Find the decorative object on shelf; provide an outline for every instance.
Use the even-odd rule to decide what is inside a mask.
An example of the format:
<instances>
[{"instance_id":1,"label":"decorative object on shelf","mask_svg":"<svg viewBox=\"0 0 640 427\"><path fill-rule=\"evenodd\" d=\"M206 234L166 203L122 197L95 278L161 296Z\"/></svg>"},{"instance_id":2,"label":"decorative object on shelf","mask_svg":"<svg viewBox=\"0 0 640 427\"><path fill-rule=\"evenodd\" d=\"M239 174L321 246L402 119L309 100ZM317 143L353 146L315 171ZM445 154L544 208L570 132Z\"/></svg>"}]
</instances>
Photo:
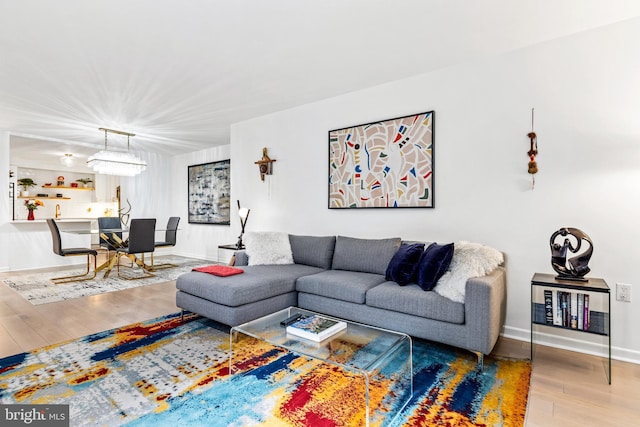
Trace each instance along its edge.
<instances>
[{"instance_id":1,"label":"decorative object on shelf","mask_svg":"<svg viewBox=\"0 0 640 427\"><path fill-rule=\"evenodd\" d=\"M550 238L551 258L551 262L553 269L559 274L555 277L560 280L588 281L584 277L590 270L588 264L593 252L593 244L589 236L578 228L564 227L553 233ZM587 249L572 258L567 259L568 251L576 255L582 248L582 241L585 241L588 245ZM556 238L563 235L564 239L563 243L556 243ZM576 241L575 246L570 236Z\"/></svg>"},{"instance_id":2,"label":"decorative object on shelf","mask_svg":"<svg viewBox=\"0 0 640 427\"><path fill-rule=\"evenodd\" d=\"M230 225L230 213L231 209L230 198L230 160L225 160L203 164L188 166L188 222L191 223L225 225Z\"/></svg>"},{"instance_id":3,"label":"decorative object on shelf","mask_svg":"<svg viewBox=\"0 0 640 427\"><path fill-rule=\"evenodd\" d=\"M132 207L127 197L126 202L128 207L126 208L119 208L118 211L118 215L120 219L120 221L126 229L127 226L128 227L130 217L130 213L132 209Z\"/></svg>"},{"instance_id":4,"label":"decorative object on shelf","mask_svg":"<svg viewBox=\"0 0 640 427\"><path fill-rule=\"evenodd\" d=\"M89 157L87 165L92 168L96 173L101 174L123 176L134 176L140 173L146 169L147 163L129 152L130 148L130 138L136 134L122 131L104 128L99 128L99 130L104 131L105 137L105 146L103 150ZM123 135L127 137L127 152L109 151L107 147L107 137L108 133Z\"/></svg>"},{"instance_id":5,"label":"decorative object on shelf","mask_svg":"<svg viewBox=\"0 0 640 427\"><path fill-rule=\"evenodd\" d=\"M272 165L276 160L269 157L267 153L267 149L265 146L262 151L262 159L253 163L257 164L259 167L260 175L263 182L265 175L272 175Z\"/></svg>"},{"instance_id":6,"label":"decorative object on shelf","mask_svg":"<svg viewBox=\"0 0 640 427\"><path fill-rule=\"evenodd\" d=\"M64 186L64 180L65 180L64 176L58 176L56 185L59 186Z\"/></svg>"},{"instance_id":7,"label":"decorative object on shelf","mask_svg":"<svg viewBox=\"0 0 640 427\"><path fill-rule=\"evenodd\" d=\"M91 178L80 178L82 179L78 179L75 181L82 183L84 188L88 188L88 184L93 182Z\"/></svg>"},{"instance_id":8,"label":"decorative object on shelf","mask_svg":"<svg viewBox=\"0 0 640 427\"><path fill-rule=\"evenodd\" d=\"M14 175L14 171L10 170L9 173L9 178L12 178Z\"/></svg>"},{"instance_id":9,"label":"decorative object on shelf","mask_svg":"<svg viewBox=\"0 0 640 427\"><path fill-rule=\"evenodd\" d=\"M535 183L535 175L538 171L537 164L534 157L538 154L537 137L533 130L534 126L534 107L531 110L531 132L526 135L530 138L530 149L527 153L529 157L528 169L528 173L532 175L532 190L534 189Z\"/></svg>"},{"instance_id":10,"label":"decorative object on shelf","mask_svg":"<svg viewBox=\"0 0 640 427\"><path fill-rule=\"evenodd\" d=\"M33 180L32 178L22 178L17 180L18 186L19 184L22 188L21 197L28 197L29 195L29 188L37 185Z\"/></svg>"},{"instance_id":11,"label":"decorative object on shelf","mask_svg":"<svg viewBox=\"0 0 640 427\"><path fill-rule=\"evenodd\" d=\"M237 201L238 209L238 213L240 218L241 230L241 234L240 234L235 248L239 250L244 248L242 238L245 231L246 222L247 222L250 211L250 209L246 208L242 208L238 199Z\"/></svg>"},{"instance_id":12,"label":"decorative object on shelf","mask_svg":"<svg viewBox=\"0 0 640 427\"><path fill-rule=\"evenodd\" d=\"M44 206L44 204L41 200L37 199L27 199L29 200L25 200L25 205L28 210L28 215L27 220L31 221L35 219L34 212L39 206Z\"/></svg>"},{"instance_id":13,"label":"decorative object on shelf","mask_svg":"<svg viewBox=\"0 0 640 427\"><path fill-rule=\"evenodd\" d=\"M328 205L329 209L375 208L434 208L434 111L426 112L329 131L329 196Z\"/></svg>"},{"instance_id":14,"label":"decorative object on shelf","mask_svg":"<svg viewBox=\"0 0 640 427\"><path fill-rule=\"evenodd\" d=\"M67 153L65 153L60 159L60 163L65 166L68 167L70 167L74 165L75 163L75 159L73 158L73 154Z\"/></svg>"}]
</instances>

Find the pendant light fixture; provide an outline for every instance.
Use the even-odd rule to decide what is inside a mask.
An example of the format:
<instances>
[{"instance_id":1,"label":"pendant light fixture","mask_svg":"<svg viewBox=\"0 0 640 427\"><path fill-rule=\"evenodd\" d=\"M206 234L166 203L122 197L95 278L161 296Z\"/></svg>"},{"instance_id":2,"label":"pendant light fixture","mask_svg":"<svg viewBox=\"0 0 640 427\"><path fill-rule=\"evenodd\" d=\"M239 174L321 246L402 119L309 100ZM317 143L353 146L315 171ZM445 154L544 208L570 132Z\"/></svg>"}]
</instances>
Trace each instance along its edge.
<instances>
[{"instance_id":1,"label":"pendant light fixture","mask_svg":"<svg viewBox=\"0 0 640 427\"><path fill-rule=\"evenodd\" d=\"M105 133L105 149L89 157L87 165L92 168L96 173L100 174L124 176L133 176L138 174L145 170L147 163L129 152L130 144L130 138L136 134L122 131L103 128L98 128ZM107 147L107 137L108 133L123 135L127 137L127 152L113 151L109 151Z\"/></svg>"},{"instance_id":2,"label":"pendant light fixture","mask_svg":"<svg viewBox=\"0 0 640 427\"><path fill-rule=\"evenodd\" d=\"M70 167L74 165L75 161L74 157L73 159L73 154L67 153L65 153L60 159L61 164L62 164L67 167Z\"/></svg>"}]
</instances>

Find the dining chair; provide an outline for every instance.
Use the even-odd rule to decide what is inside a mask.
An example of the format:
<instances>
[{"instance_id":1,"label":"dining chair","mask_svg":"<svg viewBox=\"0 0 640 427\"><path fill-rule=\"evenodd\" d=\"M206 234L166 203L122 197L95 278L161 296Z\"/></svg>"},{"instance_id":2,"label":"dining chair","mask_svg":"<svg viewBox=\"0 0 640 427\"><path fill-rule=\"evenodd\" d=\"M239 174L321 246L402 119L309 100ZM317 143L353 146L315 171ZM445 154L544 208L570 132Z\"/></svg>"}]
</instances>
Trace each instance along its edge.
<instances>
[{"instance_id":1,"label":"dining chair","mask_svg":"<svg viewBox=\"0 0 640 427\"><path fill-rule=\"evenodd\" d=\"M99 243L100 247L106 249L108 255L112 250L114 251L125 244L122 239L123 233L110 231L107 230L121 229L122 225L119 217L98 217L99 239Z\"/></svg>"},{"instance_id":2,"label":"dining chair","mask_svg":"<svg viewBox=\"0 0 640 427\"><path fill-rule=\"evenodd\" d=\"M167 226L165 232L165 237L164 241L157 241L153 244L156 248L161 247L172 247L176 245L177 237L177 231L180 217L170 217L168 221ZM163 268L176 267L178 264L166 263L155 265L154 262L154 255L152 251L151 256L151 266L152 270L162 269Z\"/></svg>"},{"instance_id":3,"label":"dining chair","mask_svg":"<svg viewBox=\"0 0 640 427\"><path fill-rule=\"evenodd\" d=\"M59 284L92 279L96 277L97 254L96 250L89 248L62 248L61 235L57 224L54 219L50 218L46 220L52 235L53 249L54 253L61 256L80 256L85 255L87 258L87 266L85 274L58 277L50 279L56 284ZM90 275L90 261L92 255L93 257L93 271Z\"/></svg>"},{"instance_id":4,"label":"dining chair","mask_svg":"<svg viewBox=\"0 0 640 427\"><path fill-rule=\"evenodd\" d=\"M128 244L126 247L120 247L116 249L116 256L118 276L125 279L130 280L140 279L154 276L151 272L151 267L146 265L144 261L144 253L153 253L155 249L155 233L156 219L132 219L130 222ZM131 261L141 267L146 274L141 276L131 277L125 277L120 275L120 264L117 260L123 255L128 257ZM140 254L141 258L137 258L136 254Z\"/></svg>"}]
</instances>

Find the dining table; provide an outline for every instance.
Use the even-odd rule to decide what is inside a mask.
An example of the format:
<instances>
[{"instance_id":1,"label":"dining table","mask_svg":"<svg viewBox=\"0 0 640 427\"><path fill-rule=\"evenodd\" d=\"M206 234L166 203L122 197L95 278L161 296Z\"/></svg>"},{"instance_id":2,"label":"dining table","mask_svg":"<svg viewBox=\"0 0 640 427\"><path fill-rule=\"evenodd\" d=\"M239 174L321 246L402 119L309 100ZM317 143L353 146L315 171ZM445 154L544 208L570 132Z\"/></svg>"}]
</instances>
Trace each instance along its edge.
<instances>
[{"instance_id":1,"label":"dining table","mask_svg":"<svg viewBox=\"0 0 640 427\"><path fill-rule=\"evenodd\" d=\"M152 271L153 267L145 263L143 253L140 258L134 254L122 253L118 254L115 250L109 250L107 260L96 267L96 274L99 272L104 270L104 274L103 278L108 278L111 272L118 262L120 256L125 256L131 260L131 262L148 271ZM93 228L67 229L61 230L63 232L78 235L95 235L103 233L108 237L109 237L119 245L126 246L126 238L123 242L118 236L118 234L128 233L129 229L124 227L122 228L99 229ZM164 229L155 229L156 232L167 231ZM113 249L118 249L115 245Z\"/></svg>"}]
</instances>

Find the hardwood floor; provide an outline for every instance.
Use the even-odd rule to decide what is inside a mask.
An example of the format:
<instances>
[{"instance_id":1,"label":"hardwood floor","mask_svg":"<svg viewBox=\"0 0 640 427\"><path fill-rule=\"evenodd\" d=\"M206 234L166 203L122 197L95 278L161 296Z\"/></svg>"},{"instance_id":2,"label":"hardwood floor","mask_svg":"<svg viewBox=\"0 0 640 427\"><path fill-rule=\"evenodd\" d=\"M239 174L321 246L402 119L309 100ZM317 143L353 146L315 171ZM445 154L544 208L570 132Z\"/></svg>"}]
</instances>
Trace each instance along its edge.
<instances>
[{"instance_id":1,"label":"hardwood floor","mask_svg":"<svg viewBox=\"0 0 640 427\"><path fill-rule=\"evenodd\" d=\"M616 361L612 361L612 385L607 384L603 359L578 353L537 345L532 375L526 427L571 426L619 426L640 425L640 365ZM179 311L175 305L175 282L173 281L115 292L36 306L32 305L0 281L0 357L7 356L90 334ZM493 354L508 357L525 358L529 357L529 343L501 338ZM0 278L16 275L21 272L0 273Z\"/></svg>"}]
</instances>

